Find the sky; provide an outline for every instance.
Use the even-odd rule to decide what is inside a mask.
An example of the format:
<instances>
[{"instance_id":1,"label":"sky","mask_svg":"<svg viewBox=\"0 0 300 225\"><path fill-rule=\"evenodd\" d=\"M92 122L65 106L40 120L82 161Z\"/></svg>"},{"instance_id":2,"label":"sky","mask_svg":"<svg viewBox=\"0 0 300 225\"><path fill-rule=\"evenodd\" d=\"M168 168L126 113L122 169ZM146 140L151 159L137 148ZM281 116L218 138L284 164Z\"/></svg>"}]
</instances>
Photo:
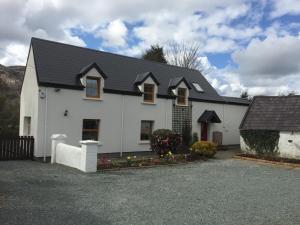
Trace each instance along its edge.
<instances>
[{"instance_id":1,"label":"sky","mask_svg":"<svg viewBox=\"0 0 300 225\"><path fill-rule=\"evenodd\" d=\"M244 91L248 91L249 95L273 95L284 94L293 91L300 95L300 0L264 0L256 1L234 0L143 0L90 0L86 1L78 0L0 0L0 64L7 65L25 65L31 37L37 37L129 56L138 57L153 44L158 44L166 48L170 42L183 43L195 43L200 46L199 59L204 64L202 73L212 85L220 94L230 96L238 96Z\"/></svg>"}]
</instances>

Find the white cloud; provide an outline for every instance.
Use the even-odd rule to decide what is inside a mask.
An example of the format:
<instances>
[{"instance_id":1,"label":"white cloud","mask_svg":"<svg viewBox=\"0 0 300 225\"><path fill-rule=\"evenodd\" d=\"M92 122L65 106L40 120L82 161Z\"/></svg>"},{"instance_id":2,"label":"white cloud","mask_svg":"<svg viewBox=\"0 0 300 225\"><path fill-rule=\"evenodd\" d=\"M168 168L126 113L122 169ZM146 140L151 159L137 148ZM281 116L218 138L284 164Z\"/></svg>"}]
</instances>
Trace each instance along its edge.
<instances>
[{"instance_id":1,"label":"white cloud","mask_svg":"<svg viewBox=\"0 0 300 225\"><path fill-rule=\"evenodd\" d=\"M273 6L273 10L270 15L272 19L273 18L280 17L280 16L287 15L300 15L300 7L299 0L272 0Z\"/></svg>"},{"instance_id":2,"label":"white cloud","mask_svg":"<svg viewBox=\"0 0 300 225\"><path fill-rule=\"evenodd\" d=\"M117 19L109 23L106 28L102 29L101 30L97 32L96 36L98 36L104 39L104 44L105 46L116 47L122 47L126 46L126 39L128 31L126 26L121 20Z\"/></svg>"},{"instance_id":3,"label":"white cloud","mask_svg":"<svg viewBox=\"0 0 300 225\"><path fill-rule=\"evenodd\" d=\"M266 40L253 39L247 47L246 49L234 52L232 56L234 61L239 65L239 72L245 76L258 76L264 79L267 77L278 77L285 76L297 73L300 74L300 61L296 59L300 59L300 40L296 37L292 36L276 37L272 36L265 39Z\"/></svg>"},{"instance_id":4,"label":"white cloud","mask_svg":"<svg viewBox=\"0 0 300 225\"><path fill-rule=\"evenodd\" d=\"M23 65L26 60L28 52L28 47L22 44L15 44L13 43L8 45L7 44L6 48L0 48L0 64L9 65ZM1 56L2 54L2 58Z\"/></svg>"},{"instance_id":5,"label":"white cloud","mask_svg":"<svg viewBox=\"0 0 300 225\"><path fill-rule=\"evenodd\" d=\"M0 43L0 47L4 47L9 43L21 43L27 46L31 37L35 36L77 45L86 46L81 38L70 31L75 28L82 32L87 32L104 39L103 44L107 47L117 47L118 50L125 52L135 52L141 48L139 43L135 46L127 45L128 38L132 35L141 40L141 42L147 45L158 43L165 43L171 40L200 42L207 51L225 52L233 50L232 46L235 41L231 39L241 36L241 31L237 31L230 29L228 25L231 21L245 15L250 10L249 5L245 4L243 0L214 0L210 1L202 0L197 1L193 0L180 1L178 0L167 0L163 1L157 0L150 1L130 0L126 1L120 0L109 1L99 0L91 0L87 3L77 0L29 0L25 2L22 0L2 0L0 4L0 28L1 32ZM212 28L211 33L212 37L207 33L208 28L213 26L221 28L223 33L218 34ZM256 28L251 27L244 33L249 38L257 32ZM124 23L133 24L139 23L140 25L130 32ZM220 46L216 40L224 40L225 46ZM211 41L206 41L211 38L216 38ZM196 15L195 12L201 12Z\"/></svg>"},{"instance_id":6,"label":"white cloud","mask_svg":"<svg viewBox=\"0 0 300 225\"><path fill-rule=\"evenodd\" d=\"M292 90L299 91L300 83L299 74L299 45L300 38L299 23L295 22L288 24L281 22L278 18L283 15L299 15L300 10L298 0L273 0L270 14L266 15L265 6L271 2L262 0L255 4L250 1L238 0L164 0L141 1L137 0L113 0L109 1L101 0L91 0L87 3L80 0L0 0L0 64L25 64L30 37L34 36L82 46L87 45L78 34L87 34L92 35L102 43L101 49L109 48L126 55L138 56L152 44L160 44L165 45L171 41L193 43L199 43L202 52L199 58L205 64L206 76L211 83L222 94L238 96L242 91L247 90L251 94L263 93L270 94ZM233 53L232 58L239 67L238 69L227 67L221 70L211 66L204 54L211 53ZM267 29L260 27L260 21L267 16L272 19ZM290 29L294 29L294 35L299 32L298 37L291 36Z\"/></svg>"}]
</instances>

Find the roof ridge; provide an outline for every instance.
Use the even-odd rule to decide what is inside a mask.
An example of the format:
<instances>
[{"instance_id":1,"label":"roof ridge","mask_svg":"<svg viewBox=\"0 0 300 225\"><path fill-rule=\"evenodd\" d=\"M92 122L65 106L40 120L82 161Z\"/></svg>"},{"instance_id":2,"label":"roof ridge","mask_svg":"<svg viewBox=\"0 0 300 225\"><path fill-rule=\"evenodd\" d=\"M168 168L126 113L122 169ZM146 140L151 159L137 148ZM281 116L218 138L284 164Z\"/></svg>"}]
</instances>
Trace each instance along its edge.
<instances>
[{"instance_id":1,"label":"roof ridge","mask_svg":"<svg viewBox=\"0 0 300 225\"><path fill-rule=\"evenodd\" d=\"M173 65L167 63L163 63L155 61L138 58L131 56L123 55L115 53L103 51L87 47L84 47L70 44L66 43L59 42L51 40L34 37L30 38L42 41L49 42L53 43L67 46L72 47L83 49L91 51L100 52L102 53L114 55L118 57L124 57L137 60L144 61L152 63L157 64L164 66L169 66L174 67L180 69L187 70L191 70L199 72L203 77L203 75L199 70L195 69L189 68Z\"/></svg>"},{"instance_id":2,"label":"roof ridge","mask_svg":"<svg viewBox=\"0 0 300 225\"><path fill-rule=\"evenodd\" d=\"M300 97L300 95L291 95L281 96L277 96L269 95L271 96L263 95L257 95L259 96L254 96L254 98L287 98L296 97Z\"/></svg>"}]
</instances>

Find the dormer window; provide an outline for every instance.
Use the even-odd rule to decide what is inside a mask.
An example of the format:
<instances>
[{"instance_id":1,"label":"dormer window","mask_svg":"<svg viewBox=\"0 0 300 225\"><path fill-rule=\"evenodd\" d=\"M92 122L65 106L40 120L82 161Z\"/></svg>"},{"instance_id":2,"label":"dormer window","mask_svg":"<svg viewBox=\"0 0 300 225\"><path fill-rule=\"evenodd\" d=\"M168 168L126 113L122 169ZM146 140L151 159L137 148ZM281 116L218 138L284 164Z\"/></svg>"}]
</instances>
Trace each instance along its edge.
<instances>
[{"instance_id":1,"label":"dormer window","mask_svg":"<svg viewBox=\"0 0 300 225\"><path fill-rule=\"evenodd\" d=\"M154 103L155 86L154 84L150 84L146 83L144 85L144 102L149 103Z\"/></svg>"},{"instance_id":2,"label":"dormer window","mask_svg":"<svg viewBox=\"0 0 300 225\"><path fill-rule=\"evenodd\" d=\"M100 84L101 80L100 77L86 77L86 97L89 98L95 98L99 99L100 97Z\"/></svg>"},{"instance_id":3,"label":"dormer window","mask_svg":"<svg viewBox=\"0 0 300 225\"><path fill-rule=\"evenodd\" d=\"M186 104L187 102L187 89L185 88L181 88L179 87L177 91L177 104L180 105L188 105Z\"/></svg>"}]
</instances>

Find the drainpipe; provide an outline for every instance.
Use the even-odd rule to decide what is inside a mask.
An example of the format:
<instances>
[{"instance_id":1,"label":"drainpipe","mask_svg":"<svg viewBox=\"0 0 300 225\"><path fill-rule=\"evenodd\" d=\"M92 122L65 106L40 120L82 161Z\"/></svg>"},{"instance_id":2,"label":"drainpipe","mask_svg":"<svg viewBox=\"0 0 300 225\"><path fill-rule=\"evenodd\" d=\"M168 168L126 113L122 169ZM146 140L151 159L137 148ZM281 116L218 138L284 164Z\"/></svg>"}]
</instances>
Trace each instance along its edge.
<instances>
[{"instance_id":1,"label":"drainpipe","mask_svg":"<svg viewBox=\"0 0 300 225\"><path fill-rule=\"evenodd\" d=\"M47 90L48 90L46 86L45 91L45 105L44 120L44 144L43 142L44 146L43 159L44 164L46 161L46 149L47 141L46 143L47 135L47 119L48 103L48 99Z\"/></svg>"},{"instance_id":2,"label":"drainpipe","mask_svg":"<svg viewBox=\"0 0 300 225\"><path fill-rule=\"evenodd\" d=\"M165 129L168 129L167 124L168 114L167 116L168 110L168 104L167 106L168 102L168 99L165 99Z\"/></svg>"},{"instance_id":3,"label":"drainpipe","mask_svg":"<svg viewBox=\"0 0 300 225\"><path fill-rule=\"evenodd\" d=\"M124 143L123 145L124 139L124 111L125 101L125 97L126 96L122 95L122 99L121 114L121 144L120 157L122 157L124 149L123 150L124 146L123 148Z\"/></svg>"}]
</instances>

